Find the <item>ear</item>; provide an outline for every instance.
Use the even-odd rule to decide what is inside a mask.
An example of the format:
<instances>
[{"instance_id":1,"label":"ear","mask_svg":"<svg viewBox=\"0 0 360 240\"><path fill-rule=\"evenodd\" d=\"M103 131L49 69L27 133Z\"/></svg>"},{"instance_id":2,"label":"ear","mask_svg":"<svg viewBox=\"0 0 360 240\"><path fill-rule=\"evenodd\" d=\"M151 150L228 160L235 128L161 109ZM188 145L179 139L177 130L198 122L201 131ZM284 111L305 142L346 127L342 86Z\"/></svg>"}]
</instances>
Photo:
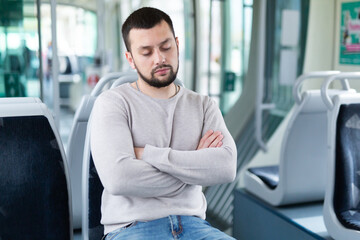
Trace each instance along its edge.
<instances>
[{"instance_id":1,"label":"ear","mask_svg":"<svg viewBox=\"0 0 360 240\"><path fill-rule=\"evenodd\" d=\"M134 60L132 56L131 52L127 51L126 53L125 51L125 55L127 60L132 68L135 69L135 65Z\"/></svg>"},{"instance_id":2,"label":"ear","mask_svg":"<svg viewBox=\"0 0 360 240\"><path fill-rule=\"evenodd\" d=\"M175 41L176 41L178 56L179 54L179 41L178 37L175 37Z\"/></svg>"}]
</instances>

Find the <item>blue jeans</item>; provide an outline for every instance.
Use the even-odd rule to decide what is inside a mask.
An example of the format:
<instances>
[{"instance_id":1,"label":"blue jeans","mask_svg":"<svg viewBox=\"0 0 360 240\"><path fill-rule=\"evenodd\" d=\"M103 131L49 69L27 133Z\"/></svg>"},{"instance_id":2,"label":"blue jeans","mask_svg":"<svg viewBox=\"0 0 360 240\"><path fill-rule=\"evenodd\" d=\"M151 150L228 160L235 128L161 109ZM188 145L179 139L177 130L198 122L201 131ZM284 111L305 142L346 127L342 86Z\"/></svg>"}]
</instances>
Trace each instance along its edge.
<instances>
[{"instance_id":1,"label":"blue jeans","mask_svg":"<svg viewBox=\"0 0 360 240\"><path fill-rule=\"evenodd\" d=\"M204 239L209 240L231 240L235 239L217 229L212 227L208 222L197 217L191 216L178 216L172 215L167 217L147 222L135 222L128 227L118 229L109 233L104 240L118 240L122 239L137 240L147 240L145 239L154 240L173 240L175 239L192 240Z\"/></svg>"}]
</instances>

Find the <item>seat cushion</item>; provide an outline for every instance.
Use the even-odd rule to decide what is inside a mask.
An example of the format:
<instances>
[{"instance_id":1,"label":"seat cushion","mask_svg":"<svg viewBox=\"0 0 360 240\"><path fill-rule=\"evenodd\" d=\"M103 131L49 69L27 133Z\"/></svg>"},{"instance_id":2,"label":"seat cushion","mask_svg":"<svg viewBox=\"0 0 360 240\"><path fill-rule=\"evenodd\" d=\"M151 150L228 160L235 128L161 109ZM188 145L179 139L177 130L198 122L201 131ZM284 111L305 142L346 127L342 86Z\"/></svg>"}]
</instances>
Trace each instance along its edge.
<instances>
[{"instance_id":1,"label":"seat cushion","mask_svg":"<svg viewBox=\"0 0 360 240\"><path fill-rule=\"evenodd\" d=\"M269 166L261 167L249 168L248 171L260 178L270 189L274 189L277 187L279 180L279 168L276 164L276 166Z\"/></svg>"},{"instance_id":2,"label":"seat cushion","mask_svg":"<svg viewBox=\"0 0 360 240\"><path fill-rule=\"evenodd\" d=\"M341 105L337 119L336 128L335 173L334 200L334 210L337 217L341 224L347 228L360 230L360 213L359 215L360 206L360 156L360 104L350 104L346 105Z\"/></svg>"},{"instance_id":3,"label":"seat cushion","mask_svg":"<svg viewBox=\"0 0 360 240\"><path fill-rule=\"evenodd\" d=\"M351 209L340 213L341 219L342 217L342 222L344 222L347 227L350 228L358 230L360 230L360 214L359 210L355 209Z\"/></svg>"}]
</instances>

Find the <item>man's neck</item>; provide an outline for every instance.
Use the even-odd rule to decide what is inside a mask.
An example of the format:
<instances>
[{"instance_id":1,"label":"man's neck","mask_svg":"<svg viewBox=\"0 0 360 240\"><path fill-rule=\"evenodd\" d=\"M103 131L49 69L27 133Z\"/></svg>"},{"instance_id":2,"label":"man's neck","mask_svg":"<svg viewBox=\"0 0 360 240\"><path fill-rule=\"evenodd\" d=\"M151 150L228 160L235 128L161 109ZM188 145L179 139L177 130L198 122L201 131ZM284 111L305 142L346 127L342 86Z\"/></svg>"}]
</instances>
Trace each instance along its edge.
<instances>
[{"instance_id":1,"label":"man's neck","mask_svg":"<svg viewBox=\"0 0 360 240\"><path fill-rule=\"evenodd\" d=\"M137 81L131 84L132 86L133 87L138 90L144 94L153 98L162 99L168 99L174 96L177 92L177 88L174 83L173 83L168 86L159 88L151 86L147 83L141 79L138 79Z\"/></svg>"}]
</instances>

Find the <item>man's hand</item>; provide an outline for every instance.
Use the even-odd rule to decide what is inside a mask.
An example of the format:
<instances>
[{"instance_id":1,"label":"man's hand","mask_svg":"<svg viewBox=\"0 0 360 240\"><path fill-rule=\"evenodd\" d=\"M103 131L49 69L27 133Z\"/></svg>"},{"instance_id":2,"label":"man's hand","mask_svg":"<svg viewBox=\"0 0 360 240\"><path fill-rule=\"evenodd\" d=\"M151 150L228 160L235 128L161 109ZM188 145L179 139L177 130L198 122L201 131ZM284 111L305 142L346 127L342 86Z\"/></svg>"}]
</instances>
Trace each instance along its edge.
<instances>
[{"instance_id":1,"label":"man's hand","mask_svg":"<svg viewBox=\"0 0 360 240\"><path fill-rule=\"evenodd\" d=\"M143 155L144 149L145 148L135 147L134 146L134 150L136 158L137 159L141 160Z\"/></svg>"},{"instance_id":2,"label":"man's hand","mask_svg":"<svg viewBox=\"0 0 360 240\"><path fill-rule=\"evenodd\" d=\"M197 150L203 149L206 148L210 148L221 147L223 143L222 142L223 136L221 132L219 131L208 130L205 134L201 139L197 148Z\"/></svg>"}]
</instances>

